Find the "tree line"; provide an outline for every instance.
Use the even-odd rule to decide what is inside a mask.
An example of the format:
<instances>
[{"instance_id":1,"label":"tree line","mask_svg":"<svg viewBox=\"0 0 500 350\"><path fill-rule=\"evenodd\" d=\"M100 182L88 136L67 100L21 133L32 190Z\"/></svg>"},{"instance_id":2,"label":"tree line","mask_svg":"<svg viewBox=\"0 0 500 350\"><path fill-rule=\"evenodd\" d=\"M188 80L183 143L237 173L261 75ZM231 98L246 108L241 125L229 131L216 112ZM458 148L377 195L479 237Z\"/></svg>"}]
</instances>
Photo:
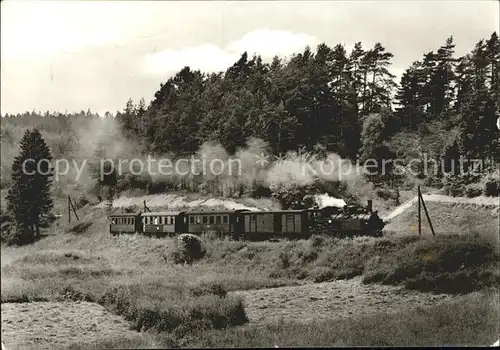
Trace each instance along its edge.
<instances>
[{"instance_id":1,"label":"tree line","mask_svg":"<svg viewBox=\"0 0 500 350\"><path fill-rule=\"evenodd\" d=\"M224 72L208 74L186 67L163 83L147 107L143 100L136 104L131 99L117 116L127 134L140 140L149 152L193 153L206 141L218 141L231 153L250 137L257 137L269 142L272 152L276 154L303 147L311 152L318 143L346 158L354 159L361 151L367 158L373 150L363 146L371 143L372 134L362 132L369 115L379 115L383 141L401 132L427 133L437 122L440 129L458 128L458 135L452 146L467 156L492 157L498 146L495 123L499 108L499 83L500 41L495 32L486 40L480 40L470 52L460 57L455 57L453 37L448 38L438 50L426 53L406 70L398 85L389 70L393 56L379 43L367 49L358 41L350 53L340 44L332 48L323 43L313 52L309 47L285 61L277 57L265 64L260 56L249 57L246 52Z\"/></svg>"}]
</instances>

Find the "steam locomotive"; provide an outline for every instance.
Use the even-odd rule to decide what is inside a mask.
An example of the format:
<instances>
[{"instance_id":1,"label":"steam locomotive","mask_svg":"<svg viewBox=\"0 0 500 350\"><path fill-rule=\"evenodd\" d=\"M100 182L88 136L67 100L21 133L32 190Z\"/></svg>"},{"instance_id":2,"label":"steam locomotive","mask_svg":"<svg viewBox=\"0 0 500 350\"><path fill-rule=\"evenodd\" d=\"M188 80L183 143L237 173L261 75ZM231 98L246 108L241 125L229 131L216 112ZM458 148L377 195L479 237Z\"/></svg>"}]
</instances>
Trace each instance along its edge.
<instances>
[{"instance_id":1,"label":"steam locomotive","mask_svg":"<svg viewBox=\"0 0 500 350\"><path fill-rule=\"evenodd\" d=\"M287 238L292 239L307 238L314 234L320 234L336 236L349 236L360 235L381 236L385 223L372 208L372 202L368 201L368 206L349 205L342 208L330 207L295 210L267 211L233 210L213 210L181 211L146 212L113 214L108 217L110 223L109 230L112 235L137 233L147 236L164 237L184 233L202 234L211 233L221 237L229 236L237 240L263 240L277 238Z\"/></svg>"}]
</instances>

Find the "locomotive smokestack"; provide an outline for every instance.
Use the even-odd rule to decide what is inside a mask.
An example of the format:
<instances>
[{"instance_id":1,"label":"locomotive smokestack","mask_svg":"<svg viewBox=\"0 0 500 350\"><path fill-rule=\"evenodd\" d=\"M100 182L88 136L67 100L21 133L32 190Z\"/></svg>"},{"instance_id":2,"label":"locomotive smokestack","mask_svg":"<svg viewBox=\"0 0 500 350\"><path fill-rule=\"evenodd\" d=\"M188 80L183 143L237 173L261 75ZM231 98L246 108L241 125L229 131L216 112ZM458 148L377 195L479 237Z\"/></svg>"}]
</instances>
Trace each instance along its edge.
<instances>
[{"instance_id":1,"label":"locomotive smokestack","mask_svg":"<svg viewBox=\"0 0 500 350\"><path fill-rule=\"evenodd\" d=\"M372 212L372 200L368 200L367 203L367 208L369 212Z\"/></svg>"}]
</instances>

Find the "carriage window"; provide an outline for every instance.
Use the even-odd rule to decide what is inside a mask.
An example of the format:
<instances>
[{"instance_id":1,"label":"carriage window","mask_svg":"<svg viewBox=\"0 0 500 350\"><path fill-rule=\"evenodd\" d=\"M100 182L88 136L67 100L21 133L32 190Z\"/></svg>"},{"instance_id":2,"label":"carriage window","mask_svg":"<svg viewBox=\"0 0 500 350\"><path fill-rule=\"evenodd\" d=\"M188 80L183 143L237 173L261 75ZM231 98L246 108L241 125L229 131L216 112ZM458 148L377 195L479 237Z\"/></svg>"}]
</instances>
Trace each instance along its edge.
<instances>
[{"instance_id":1,"label":"carriage window","mask_svg":"<svg viewBox=\"0 0 500 350\"><path fill-rule=\"evenodd\" d=\"M154 224L157 225L158 225L158 217L154 217Z\"/></svg>"},{"instance_id":2,"label":"carriage window","mask_svg":"<svg viewBox=\"0 0 500 350\"><path fill-rule=\"evenodd\" d=\"M229 216L225 215L223 217L223 223L226 224L228 223L228 217Z\"/></svg>"},{"instance_id":3,"label":"carriage window","mask_svg":"<svg viewBox=\"0 0 500 350\"><path fill-rule=\"evenodd\" d=\"M292 214L287 214L286 219L288 221L293 221L294 219L294 215Z\"/></svg>"},{"instance_id":4,"label":"carriage window","mask_svg":"<svg viewBox=\"0 0 500 350\"><path fill-rule=\"evenodd\" d=\"M221 216L219 215L218 214L215 218L215 222L216 224L220 224L221 222Z\"/></svg>"},{"instance_id":5,"label":"carriage window","mask_svg":"<svg viewBox=\"0 0 500 350\"><path fill-rule=\"evenodd\" d=\"M207 224L208 220L207 216L203 216L203 224Z\"/></svg>"},{"instance_id":6,"label":"carriage window","mask_svg":"<svg viewBox=\"0 0 500 350\"><path fill-rule=\"evenodd\" d=\"M199 224L201 223L201 216L196 216L196 223Z\"/></svg>"},{"instance_id":7,"label":"carriage window","mask_svg":"<svg viewBox=\"0 0 500 350\"><path fill-rule=\"evenodd\" d=\"M189 217L189 222L192 224L194 224L195 220L193 219L196 219L192 216Z\"/></svg>"},{"instance_id":8,"label":"carriage window","mask_svg":"<svg viewBox=\"0 0 500 350\"><path fill-rule=\"evenodd\" d=\"M256 220L256 215L254 214L250 216L250 221L251 221L255 222Z\"/></svg>"},{"instance_id":9,"label":"carriage window","mask_svg":"<svg viewBox=\"0 0 500 350\"><path fill-rule=\"evenodd\" d=\"M111 222L113 224L115 224L115 219L112 219Z\"/></svg>"},{"instance_id":10,"label":"carriage window","mask_svg":"<svg viewBox=\"0 0 500 350\"><path fill-rule=\"evenodd\" d=\"M209 224L214 224L214 216L210 216L209 219Z\"/></svg>"}]
</instances>

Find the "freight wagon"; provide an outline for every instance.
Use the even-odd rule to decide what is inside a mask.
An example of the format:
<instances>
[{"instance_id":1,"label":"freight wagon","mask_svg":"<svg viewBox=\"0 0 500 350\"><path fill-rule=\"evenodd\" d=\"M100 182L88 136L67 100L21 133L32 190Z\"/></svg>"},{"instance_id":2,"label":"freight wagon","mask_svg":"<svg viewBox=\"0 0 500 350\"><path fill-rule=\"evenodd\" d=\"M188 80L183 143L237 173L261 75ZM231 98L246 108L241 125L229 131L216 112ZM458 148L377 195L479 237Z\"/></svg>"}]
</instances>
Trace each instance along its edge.
<instances>
[{"instance_id":1,"label":"freight wagon","mask_svg":"<svg viewBox=\"0 0 500 350\"><path fill-rule=\"evenodd\" d=\"M244 223L244 238L248 240L262 240L264 239L285 237L292 238L304 238L309 236L310 214L309 210L289 210L285 211L248 212L242 212Z\"/></svg>"}]
</instances>

